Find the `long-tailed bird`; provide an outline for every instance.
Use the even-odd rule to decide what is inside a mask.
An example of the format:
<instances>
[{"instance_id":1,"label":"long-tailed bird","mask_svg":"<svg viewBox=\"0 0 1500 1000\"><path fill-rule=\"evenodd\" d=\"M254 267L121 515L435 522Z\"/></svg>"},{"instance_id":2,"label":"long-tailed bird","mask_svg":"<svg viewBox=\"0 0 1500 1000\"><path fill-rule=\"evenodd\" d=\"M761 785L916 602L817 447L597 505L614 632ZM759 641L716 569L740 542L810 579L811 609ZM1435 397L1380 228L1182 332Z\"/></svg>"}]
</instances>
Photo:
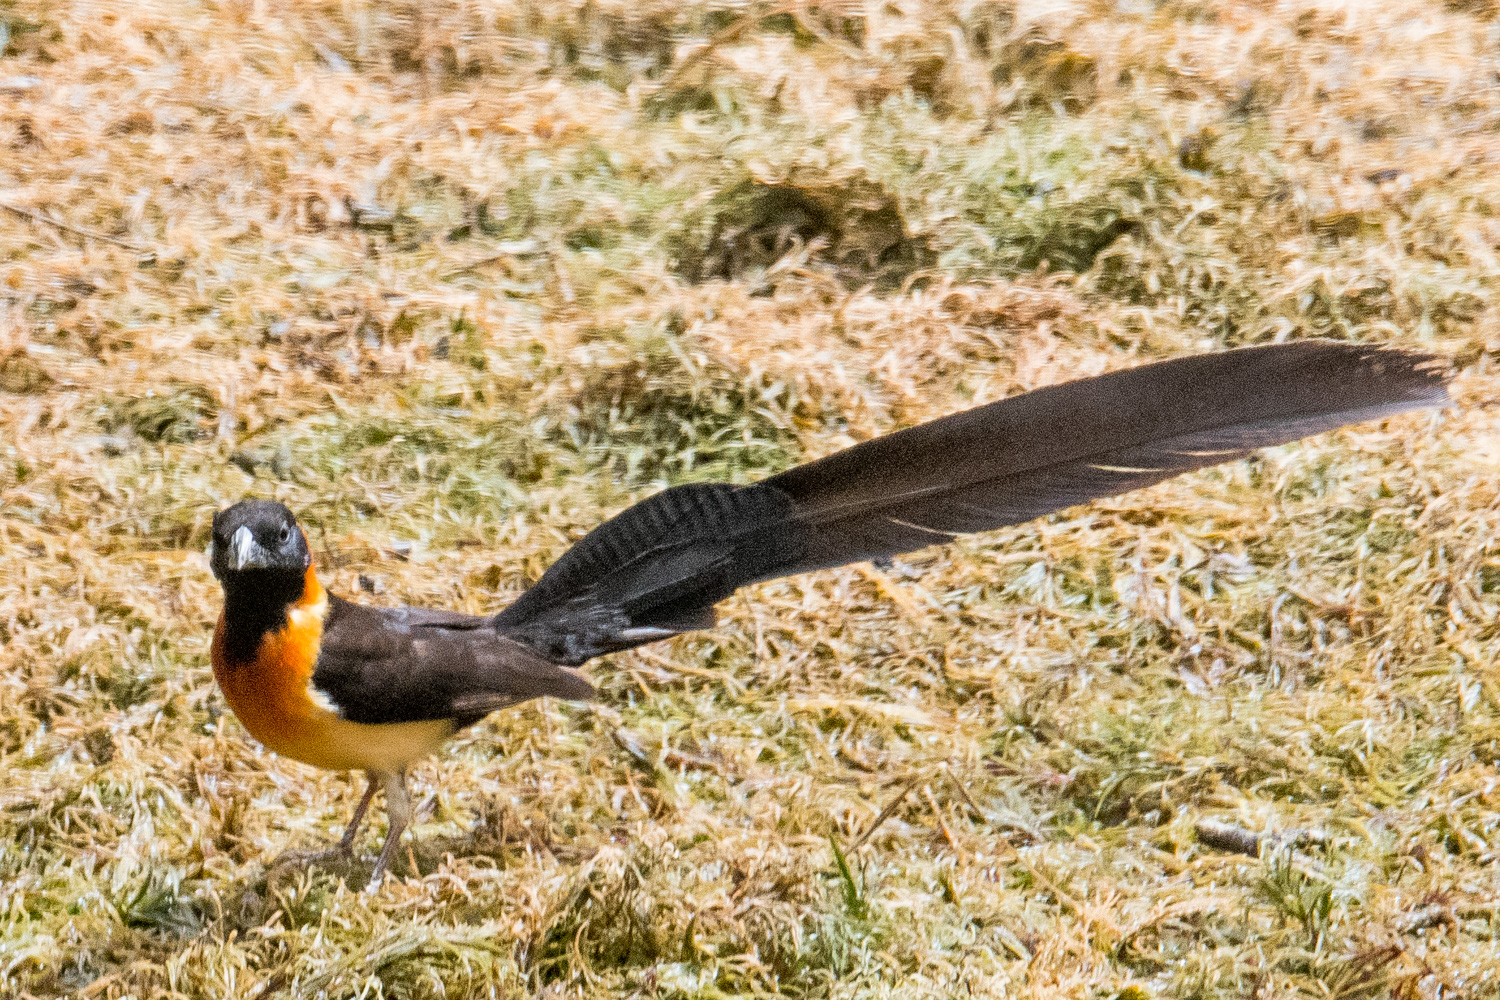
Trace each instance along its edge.
<instances>
[{"instance_id":1,"label":"long-tailed bird","mask_svg":"<svg viewBox=\"0 0 1500 1000\"><path fill-rule=\"evenodd\" d=\"M1044 388L884 436L747 486L703 482L666 489L606 521L570 549L510 606L490 618L429 609L364 607L330 594L318 582L306 537L285 505L261 500L243 500L214 516L211 564L225 598L212 644L213 671L231 708L252 735L278 754L322 768L366 771L370 783L338 847L347 855L377 786L385 789L390 827L370 881L377 886L411 817L404 772L454 734L498 709L541 696L587 700L594 688L571 669L595 657L715 625L714 605L748 583L914 551L963 534L1013 525L1096 498L1111 496L1339 426L1450 403L1445 366L1429 355L1345 343L1309 341L1180 358Z\"/></svg>"}]
</instances>

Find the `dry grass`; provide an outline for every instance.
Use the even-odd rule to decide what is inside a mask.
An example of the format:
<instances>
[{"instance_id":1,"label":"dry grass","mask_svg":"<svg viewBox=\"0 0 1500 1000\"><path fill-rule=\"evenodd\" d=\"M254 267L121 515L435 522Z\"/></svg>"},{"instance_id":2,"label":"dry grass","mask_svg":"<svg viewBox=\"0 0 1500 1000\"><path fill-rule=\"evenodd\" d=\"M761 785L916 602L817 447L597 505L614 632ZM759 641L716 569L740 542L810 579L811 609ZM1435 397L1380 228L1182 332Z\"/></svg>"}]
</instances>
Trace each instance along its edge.
<instances>
[{"instance_id":1,"label":"dry grass","mask_svg":"<svg viewBox=\"0 0 1500 1000\"><path fill-rule=\"evenodd\" d=\"M0 99L0 994L22 998L607 996L1483 997L1500 991L1500 584L1495 279L1500 270L1500 111L1493 2L1216 2L526 3L509 0L5 0ZM1458 410L1360 428L907 560L766 584L726 603L721 629L593 665L602 705L536 704L491 717L414 776L422 811L400 881L365 899L330 874L267 876L273 856L332 838L359 794L358 784L262 753L224 711L204 661L218 595L201 556L211 509L248 493L284 498L311 526L331 586L364 599L496 610L596 520L664 483L705 477L751 478L879 432L1053 381L1167 355L1311 334L1425 346L1458 360ZM1252 858L1198 840L1203 819L1273 834Z\"/></svg>"}]
</instances>

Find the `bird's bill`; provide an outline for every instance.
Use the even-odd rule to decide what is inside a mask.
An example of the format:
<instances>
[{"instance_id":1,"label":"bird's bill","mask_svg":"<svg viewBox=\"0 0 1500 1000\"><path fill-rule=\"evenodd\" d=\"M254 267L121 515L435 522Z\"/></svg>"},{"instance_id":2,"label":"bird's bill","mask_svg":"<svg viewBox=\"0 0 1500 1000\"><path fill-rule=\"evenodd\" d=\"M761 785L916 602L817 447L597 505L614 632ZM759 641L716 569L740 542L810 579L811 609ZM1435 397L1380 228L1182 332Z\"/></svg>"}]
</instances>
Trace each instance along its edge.
<instances>
[{"instance_id":1,"label":"bird's bill","mask_svg":"<svg viewBox=\"0 0 1500 1000\"><path fill-rule=\"evenodd\" d=\"M271 568L272 564L271 554L257 541L249 527L241 525L232 535L229 543L227 565L229 569L236 571Z\"/></svg>"}]
</instances>

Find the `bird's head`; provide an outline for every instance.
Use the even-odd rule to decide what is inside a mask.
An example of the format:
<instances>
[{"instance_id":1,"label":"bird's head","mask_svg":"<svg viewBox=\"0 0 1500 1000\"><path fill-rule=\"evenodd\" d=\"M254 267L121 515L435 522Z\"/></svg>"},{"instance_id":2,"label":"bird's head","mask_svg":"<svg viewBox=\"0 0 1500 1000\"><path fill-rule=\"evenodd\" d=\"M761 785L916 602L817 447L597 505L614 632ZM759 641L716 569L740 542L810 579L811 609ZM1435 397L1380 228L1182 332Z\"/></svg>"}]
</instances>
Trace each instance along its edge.
<instances>
[{"instance_id":1,"label":"bird's head","mask_svg":"<svg viewBox=\"0 0 1500 1000\"><path fill-rule=\"evenodd\" d=\"M215 513L209 567L226 591L247 587L265 591L289 590L300 594L303 581L312 561L306 537L289 509L278 501L246 500Z\"/></svg>"}]
</instances>

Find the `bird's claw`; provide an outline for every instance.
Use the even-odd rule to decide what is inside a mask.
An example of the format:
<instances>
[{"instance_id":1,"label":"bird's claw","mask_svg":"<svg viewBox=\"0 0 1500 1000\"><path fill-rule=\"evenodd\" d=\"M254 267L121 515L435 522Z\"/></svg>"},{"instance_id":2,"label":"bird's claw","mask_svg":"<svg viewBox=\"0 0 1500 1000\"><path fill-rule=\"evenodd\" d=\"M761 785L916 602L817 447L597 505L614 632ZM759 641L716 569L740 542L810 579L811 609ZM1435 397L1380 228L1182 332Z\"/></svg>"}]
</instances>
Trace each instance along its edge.
<instances>
[{"instance_id":1,"label":"bird's claw","mask_svg":"<svg viewBox=\"0 0 1500 1000\"><path fill-rule=\"evenodd\" d=\"M331 848L314 851L285 851L273 860L267 871L268 882L272 884L278 883L282 877L294 871L317 867L321 868L346 867L354 862L355 856L351 845L340 843Z\"/></svg>"}]
</instances>

